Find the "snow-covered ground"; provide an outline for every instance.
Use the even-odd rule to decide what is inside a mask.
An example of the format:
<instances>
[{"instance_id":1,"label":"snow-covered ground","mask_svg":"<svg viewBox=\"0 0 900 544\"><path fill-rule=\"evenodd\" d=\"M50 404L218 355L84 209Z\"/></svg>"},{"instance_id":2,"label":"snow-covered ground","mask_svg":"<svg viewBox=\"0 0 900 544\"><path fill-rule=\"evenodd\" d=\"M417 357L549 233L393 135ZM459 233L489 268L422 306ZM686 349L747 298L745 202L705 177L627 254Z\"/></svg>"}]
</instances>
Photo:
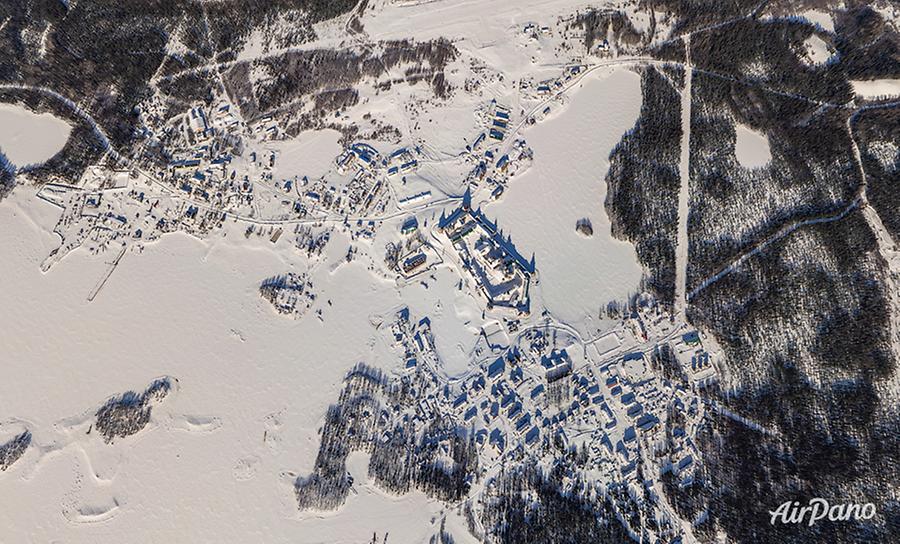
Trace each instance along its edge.
<instances>
[{"instance_id":1,"label":"snow-covered ground","mask_svg":"<svg viewBox=\"0 0 900 544\"><path fill-rule=\"evenodd\" d=\"M814 10L807 10L799 15L817 25L827 32L834 32L834 22L830 14L822 11Z\"/></svg>"},{"instance_id":2,"label":"snow-covered ground","mask_svg":"<svg viewBox=\"0 0 900 544\"><path fill-rule=\"evenodd\" d=\"M833 48L826 43L822 38L815 34L813 34L804 42L806 57L811 64L820 64L824 63L830 59L834 53Z\"/></svg>"},{"instance_id":3,"label":"snow-covered ground","mask_svg":"<svg viewBox=\"0 0 900 544\"><path fill-rule=\"evenodd\" d=\"M33 446L12 470L0 474L0 524L3 542L96 542L113 540L125 525L137 541L183 541L187 531L210 541L322 542L359 541L389 530L398 542L421 541L430 533L432 512L440 507L419 495L383 500L366 492L348 502L347 508L323 520L300 520L286 472L308 473L316 456L318 425L329 403L335 400L343 375L356 361L370 361L376 334L368 317L400 301L392 283L372 276L360 262L313 270L312 278L332 303L319 300L324 322L309 316L302 320L285 319L274 312L256 293L260 279L301 266L234 232L203 242L177 233L147 247L142 254L128 253L92 304L85 299L114 256L76 252L46 275L38 264L57 243L51 232L58 210L34 197L34 190L22 186L0 204L0 277L4 285L0 292L0 341L5 379L0 380L1 421L23 420L34 436ZM145 388L153 379L166 375L178 378L179 394L155 413L153 427L108 446L83 438L60 441L65 421L93 413L109 396Z\"/></svg>"},{"instance_id":4,"label":"snow-covered ground","mask_svg":"<svg viewBox=\"0 0 900 544\"><path fill-rule=\"evenodd\" d=\"M265 147L278 153L278 157L276 174L281 178L287 179L306 176L310 179L316 179L325 174L334 164L334 160L343 149L338 142L341 134L334 130L327 129L319 131L302 133L295 138L288 140L279 140L268 143Z\"/></svg>"},{"instance_id":5,"label":"snow-covered ground","mask_svg":"<svg viewBox=\"0 0 900 544\"><path fill-rule=\"evenodd\" d=\"M21 106L17 105L0 103L0 151L8 161L18 168L42 163L51 158L63 148L71 131L71 126L49 113L36 114Z\"/></svg>"},{"instance_id":6,"label":"snow-covered ground","mask_svg":"<svg viewBox=\"0 0 900 544\"><path fill-rule=\"evenodd\" d=\"M621 300L637 289L642 272L632 245L612 238L604 205L609 154L624 133L634 125L640 110L640 76L626 69L608 69L592 75L571 93L571 101L561 113L524 132L524 136L534 151L534 165L520 178L514 178L503 200L484 209L488 216L497 218L500 227L511 236L519 251L528 258L534 252L540 279L540 291L544 304L558 319L578 323L587 315L594 315L611 300ZM588 239L575 232L576 222L585 216L593 222L594 235Z\"/></svg>"},{"instance_id":7,"label":"snow-covered ground","mask_svg":"<svg viewBox=\"0 0 900 544\"><path fill-rule=\"evenodd\" d=\"M876 80L857 80L851 81L854 91L857 95L863 98L874 98L893 97L900 96L900 79L880 79Z\"/></svg>"},{"instance_id":8,"label":"snow-covered ground","mask_svg":"<svg viewBox=\"0 0 900 544\"><path fill-rule=\"evenodd\" d=\"M767 136L739 123L735 127L737 135L735 149L736 158L740 165L749 169L765 166L772 158Z\"/></svg>"},{"instance_id":9,"label":"snow-covered ground","mask_svg":"<svg viewBox=\"0 0 900 544\"><path fill-rule=\"evenodd\" d=\"M471 362L471 352L477 340L480 329L482 311L475 297L466 290L456 289L461 278L458 272L448 268L441 268L431 274L435 279L425 280L426 286L419 282L412 283L402 288L400 296L413 314L429 317L434 335L435 348L444 366L443 371L449 377L457 376L469 370Z\"/></svg>"}]
</instances>

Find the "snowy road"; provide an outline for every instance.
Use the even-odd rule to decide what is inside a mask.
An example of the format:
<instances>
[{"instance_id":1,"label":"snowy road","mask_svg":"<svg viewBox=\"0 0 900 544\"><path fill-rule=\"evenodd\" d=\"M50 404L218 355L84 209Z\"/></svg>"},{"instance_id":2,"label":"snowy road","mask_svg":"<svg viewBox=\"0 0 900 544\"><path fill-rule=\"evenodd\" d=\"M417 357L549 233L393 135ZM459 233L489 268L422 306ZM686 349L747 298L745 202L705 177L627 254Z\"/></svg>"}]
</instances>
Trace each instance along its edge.
<instances>
[{"instance_id":1,"label":"snowy road","mask_svg":"<svg viewBox=\"0 0 900 544\"><path fill-rule=\"evenodd\" d=\"M680 178L680 186L678 204L678 217L676 251L675 311L681 318L685 315L687 301L686 292L689 243L688 230L690 181L690 154L692 78L693 72L690 60L690 35L686 35L684 39L685 49L685 84L682 93L681 111L682 121L681 159L679 172Z\"/></svg>"}]
</instances>

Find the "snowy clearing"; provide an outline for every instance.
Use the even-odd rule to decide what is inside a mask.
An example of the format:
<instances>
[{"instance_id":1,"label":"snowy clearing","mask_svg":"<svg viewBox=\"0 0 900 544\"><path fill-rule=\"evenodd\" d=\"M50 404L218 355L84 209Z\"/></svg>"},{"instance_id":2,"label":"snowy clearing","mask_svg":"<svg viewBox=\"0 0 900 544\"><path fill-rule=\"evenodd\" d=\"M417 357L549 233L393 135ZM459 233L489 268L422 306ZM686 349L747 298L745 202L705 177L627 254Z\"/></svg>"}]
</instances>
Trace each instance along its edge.
<instances>
[{"instance_id":1,"label":"snowy clearing","mask_svg":"<svg viewBox=\"0 0 900 544\"><path fill-rule=\"evenodd\" d=\"M834 23L830 14L816 10L807 10L799 15L817 25L827 32L834 32Z\"/></svg>"},{"instance_id":2,"label":"snowy clearing","mask_svg":"<svg viewBox=\"0 0 900 544\"><path fill-rule=\"evenodd\" d=\"M868 99L872 98L891 97L900 96L900 79L881 79L877 80L858 80L850 81L857 96Z\"/></svg>"},{"instance_id":3,"label":"snowy clearing","mask_svg":"<svg viewBox=\"0 0 900 544\"><path fill-rule=\"evenodd\" d=\"M813 34L804 42L806 57L812 64L822 64L829 60L833 54L832 48L821 38L817 34Z\"/></svg>"},{"instance_id":4,"label":"snowy clearing","mask_svg":"<svg viewBox=\"0 0 900 544\"><path fill-rule=\"evenodd\" d=\"M297 137L292 139L272 142L268 147L279 154L277 174L280 178L287 179L306 176L311 179L319 178L327 172L334 164L334 158L338 156L343 149L338 142L341 134L334 130L326 129L318 131L301 133Z\"/></svg>"},{"instance_id":5,"label":"snowy clearing","mask_svg":"<svg viewBox=\"0 0 900 544\"><path fill-rule=\"evenodd\" d=\"M735 128L737 135L735 149L735 153L737 160L741 166L748 169L757 168L764 166L770 162L772 157L767 136L756 131L742 124L736 124Z\"/></svg>"}]
</instances>

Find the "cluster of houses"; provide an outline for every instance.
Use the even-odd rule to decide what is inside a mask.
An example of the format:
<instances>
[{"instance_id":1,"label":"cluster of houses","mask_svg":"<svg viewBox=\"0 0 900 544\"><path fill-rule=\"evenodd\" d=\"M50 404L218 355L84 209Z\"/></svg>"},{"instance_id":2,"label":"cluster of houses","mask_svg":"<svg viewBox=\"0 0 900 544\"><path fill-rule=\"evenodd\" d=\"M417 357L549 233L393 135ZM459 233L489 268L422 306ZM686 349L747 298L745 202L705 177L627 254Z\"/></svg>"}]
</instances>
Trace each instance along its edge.
<instances>
[{"instance_id":1,"label":"cluster of houses","mask_svg":"<svg viewBox=\"0 0 900 544\"><path fill-rule=\"evenodd\" d=\"M405 307L396 312L395 319L392 323L390 329L394 343L403 350L404 368L408 370L417 368L423 364L430 368L435 369L441 365L434 346L434 341L429 318L424 317L414 322L411 318L409 308Z\"/></svg>"},{"instance_id":2,"label":"cluster of houses","mask_svg":"<svg viewBox=\"0 0 900 544\"><path fill-rule=\"evenodd\" d=\"M390 197L387 183L398 177L405 183L406 175L415 173L419 169L418 149L400 148L383 157L371 144L355 143L337 158L338 171L343 174L354 171L352 180L343 191L345 197L343 210L337 210L346 213L367 213L374 210L383 211L387 206ZM428 200L431 196L431 192L428 190L398 199L397 204L401 207L407 207Z\"/></svg>"},{"instance_id":3,"label":"cluster of houses","mask_svg":"<svg viewBox=\"0 0 900 544\"><path fill-rule=\"evenodd\" d=\"M545 98L563 89L567 84L580 75L587 66L580 64L573 64L566 67L559 76L535 82L526 80L521 81L520 89L532 98Z\"/></svg>"},{"instance_id":4,"label":"cluster of houses","mask_svg":"<svg viewBox=\"0 0 900 544\"><path fill-rule=\"evenodd\" d=\"M494 98L487 106L476 111L476 116L482 120L483 125L483 129L472 143L466 146L467 151L471 153L478 153L482 147L490 147L491 143L502 142L506 137L510 129L511 117L511 112L510 108L497 102Z\"/></svg>"},{"instance_id":5,"label":"cluster of houses","mask_svg":"<svg viewBox=\"0 0 900 544\"><path fill-rule=\"evenodd\" d=\"M383 167L387 168L387 175L391 177L413 173L417 170L419 165L418 160L408 148L404 147L394 151L387 157L382 162Z\"/></svg>"},{"instance_id":6,"label":"cluster of houses","mask_svg":"<svg viewBox=\"0 0 900 544\"><path fill-rule=\"evenodd\" d=\"M706 387L713 384L719 379L710 354L704 347L699 331L691 331L682 335L673 345L675 354L691 384L698 387Z\"/></svg>"},{"instance_id":7,"label":"cluster of houses","mask_svg":"<svg viewBox=\"0 0 900 544\"><path fill-rule=\"evenodd\" d=\"M516 363L517 352L509 351L465 378L451 385L441 379L430 380L434 385L431 391L420 391L416 415L425 422L436 414L443 414L455 418L459 426L472 430L484 456L488 461L495 460L511 449L537 444L542 435L541 428L549 429L550 424L534 401L536 397L535 390L541 390L531 377L526 377ZM390 329L395 345L399 346L405 360L404 369L405 374L428 372L433 373L440 367L439 357L435 350L428 318L411 320L408 308L398 311Z\"/></svg>"},{"instance_id":8,"label":"cluster of houses","mask_svg":"<svg viewBox=\"0 0 900 544\"><path fill-rule=\"evenodd\" d=\"M373 174L384 170L388 177L393 177L399 175L404 175L415 172L420 164L416 157L419 153L418 149L411 150L406 147L399 148L383 158L379 151L369 144L358 142L348 147L336 160L338 173L345 174L353 170L360 171L366 171Z\"/></svg>"},{"instance_id":9,"label":"cluster of houses","mask_svg":"<svg viewBox=\"0 0 900 544\"><path fill-rule=\"evenodd\" d=\"M217 133L233 132L244 126L239 116L235 114L230 104L223 101L210 110L201 106L192 107L185 116L180 126L184 133L187 142L201 144L207 142Z\"/></svg>"},{"instance_id":10,"label":"cluster of houses","mask_svg":"<svg viewBox=\"0 0 900 544\"><path fill-rule=\"evenodd\" d=\"M465 180L466 185L478 191L485 187L490 193L490 197L496 200L503 194L511 178L527 169L533 161L533 151L522 138L515 139L505 152L500 143L508 138L511 133L509 108L493 100L477 114L484 120L486 127L472 142L467 144L463 158L472 167Z\"/></svg>"},{"instance_id":11,"label":"cluster of houses","mask_svg":"<svg viewBox=\"0 0 900 544\"><path fill-rule=\"evenodd\" d=\"M578 451L584 458L585 476L600 483L624 483L639 489L670 473L680 486L689 486L700 457L693 439L703 422L704 404L687 383L671 383L652 370L648 352L625 346L648 345L635 333L640 327L618 329L631 340L606 355L592 352L566 329L548 324L523 328L512 342L484 331L496 348L459 379L440 376L441 365L428 318L412 319L408 307L396 312L389 328L393 344L404 359L403 368L397 372L416 396L414 422L422 429L438 416L471 433L478 447L479 465L490 472L508 461L532 456L538 459L560 449ZM694 332L685 332L676 342L699 348ZM642 316L652 336L658 331L649 316ZM635 320L632 314L625 321Z\"/></svg>"},{"instance_id":12,"label":"cluster of houses","mask_svg":"<svg viewBox=\"0 0 900 544\"><path fill-rule=\"evenodd\" d=\"M373 146L360 142L352 144L341 154L333 171L315 181L299 175L288 179L278 178L279 152L265 147L249 147L262 140L278 136L265 128L265 135L253 135L266 125L266 119L249 128L226 101L212 107L196 106L177 119L167 130L167 147L173 150L166 165L149 171L138 169L122 172L90 168L76 185L47 184L38 196L62 209L57 229L63 239L60 247L46 260L48 268L74 248L87 245L92 252L153 240L164 233L179 231L201 236L233 217L273 221L319 220L378 215L385 212L394 198L388 185L390 176L414 173L419 165L419 149L403 147L383 157ZM295 246L309 254L320 254L329 236L295 231ZM374 236L375 223L368 221L344 221L353 240ZM401 265L406 273L414 273L425 268L427 255L408 254ZM252 221L247 233L266 237L276 244L284 232L281 228L255 229ZM404 197L399 205L409 205L430 198L430 191Z\"/></svg>"},{"instance_id":13,"label":"cluster of houses","mask_svg":"<svg viewBox=\"0 0 900 544\"><path fill-rule=\"evenodd\" d=\"M658 440L660 425L658 400L663 396L634 362L641 360L635 355L622 357L620 361L599 367L589 360L581 359L577 366L569 351L578 345L560 346L557 338L539 329L532 329L520 335L515 345L486 360L463 378L455 381L432 376L428 390L418 392L417 417L424 422L439 414L454 418L458 426L470 430L479 446L483 466L490 467L506 457L541 452L551 444L566 448L572 445L581 446L590 456L590 465L617 481L635 479L642 444ZM440 365L428 319L411 319L408 308L398 311L390 329L393 341L404 357L403 375L435 374Z\"/></svg>"},{"instance_id":14,"label":"cluster of houses","mask_svg":"<svg viewBox=\"0 0 900 544\"><path fill-rule=\"evenodd\" d=\"M272 219L300 219L331 214L344 216L370 214L385 211L391 198L386 177L414 172L419 166L413 150L402 148L385 157L369 143L357 142L349 146L336 158L334 171L343 179L335 179L328 175L312 180L305 176L297 176L287 179L276 179L278 152L245 150L239 155L234 151L231 140L222 136L229 130L243 127L229 104L223 102L211 111L195 106L186 116L186 131L192 136L184 141L181 150L175 153L165 172L160 172L163 181L172 185L187 198L236 215L253 216L263 213ZM277 124L263 118L248 129L255 141L271 140L279 137Z\"/></svg>"},{"instance_id":15,"label":"cluster of houses","mask_svg":"<svg viewBox=\"0 0 900 544\"><path fill-rule=\"evenodd\" d=\"M668 427L666 455L660 469L662 473L670 472L675 476L679 486L684 487L690 486L693 482L693 470L701 457L700 452L693 438L697 427L702 417L702 404L697 396L690 394L682 388L676 388L675 395L672 404L672 413L678 413L677 421L672 421Z\"/></svg>"},{"instance_id":16,"label":"cluster of houses","mask_svg":"<svg viewBox=\"0 0 900 544\"><path fill-rule=\"evenodd\" d=\"M253 136L255 142L281 138L277 124L271 119L263 118L250 127L241 121L226 101L212 108L194 107L185 116L182 126L184 138L165 171L159 173L165 181L182 192L183 196L236 215L252 216L264 211L270 218L301 219L325 214L348 215L374 214L386 210L391 197L387 184L389 178L407 176L419 168L419 149L403 147L385 156L367 142L352 143L336 158L334 171L344 180L327 175L315 181L300 175L287 180L275 178L278 157L276 152L246 150L239 156L225 142L234 143L224 135L242 131ZM402 198L400 205L408 206L430 198L430 191ZM274 196L256 186L261 183L274 189Z\"/></svg>"},{"instance_id":17,"label":"cluster of houses","mask_svg":"<svg viewBox=\"0 0 900 544\"><path fill-rule=\"evenodd\" d=\"M693 438L702 424L703 403L689 384L675 383L662 379L648 368L644 352L627 353L617 361L600 368L601 389L609 400L601 403L600 407L607 420L602 431L595 432L588 448L601 465L607 465L607 470L627 481L637 482L636 465L640 462L644 464L643 478L652 478L670 472L675 475L682 486L690 485L693 466L700 457ZM615 463L603 461L612 455Z\"/></svg>"},{"instance_id":18,"label":"cluster of houses","mask_svg":"<svg viewBox=\"0 0 900 544\"><path fill-rule=\"evenodd\" d=\"M274 180L277 155L274 151L245 150L237 143L239 134L252 134L255 142L278 137L278 128L272 120L265 118L248 127L239 117L232 105L224 101L212 108L194 107L186 114L183 124L184 139L170 142L170 146L176 148L166 169L157 173L160 181L177 189L184 197L232 214L252 216L261 207L275 206L271 213L283 215L306 211L302 203L292 197L294 180ZM264 199L256 188L259 183L279 190L272 198L268 193Z\"/></svg>"},{"instance_id":19,"label":"cluster of houses","mask_svg":"<svg viewBox=\"0 0 900 544\"><path fill-rule=\"evenodd\" d=\"M609 391L610 401L607 405L618 417L620 423L617 429L614 451L620 459L620 471L623 477L629 478L636 466L643 445L656 443L660 438L660 415L665 413L668 396L661 386L647 367L644 353L639 351L626 354L617 361L601 369L601 374L605 379L604 386Z\"/></svg>"},{"instance_id":20,"label":"cluster of houses","mask_svg":"<svg viewBox=\"0 0 900 544\"><path fill-rule=\"evenodd\" d=\"M155 173L159 182L174 188L182 199L234 215L254 216L265 208L269 215L286 216L304 208L292 196L292 181L276 180L274 176L278 157L276 151L243 149L235 135L241 131L249 130L233 111L230 104L223 102L211 110L200 107L192 108L186 116L189 136L179 143L172 141L171 146L176 148L166 168ZM257 124L254 131L263 125ZM277 189L273 193L269 188Z\"/></svg>"},{"instance_id":21,"label":"cluster of houses","mask_svg":"<svg viewBox=\"0 0 900 544\"><path fill-rule=\"evenodd\" d=\"M470 157L475 165L466 178L466 182L468 186L477 190L484 188L490 192L490 199L495 200L500 198L506 190L512 177L528 168L533 161L533 150L529 147L524 139L516 139L509 150L498 157L493 149L486 150L483 154L473 153Z\"/></svg>"},{"instance_id":22,"label":"cluster of houses","mask_svg":"<svg viewBox=\"0 0 900 544\"><path fill-rule=\"evenodd\" d=\"M534 256L529 261L519 253L510 239L501 232L496 223L489 220L480 209L473 209L471 205L471 192L467 190L460 206L448 215L442 212L437 229L444 234L456 252L461 267L466 270L474 282L478 291L484 295L489 309L506 310L513 314L524 315L530 313L530 287L535 271Z\"/></svg>"},{"instance_id":23,"label":"cluster of houses","mask_svg":"<svg viewBox=\"0 0 900 544\"><path fill-rule=\"evenodd\" d=\"M368 144L359 142L353 144L344 150L336 159L336 163L338 172L343 175L353 170L360 171L371 171L375 170L381 157L379 152L372 146Z\"/></svg>"},{"instance_id":24,"label":"cluster of houses","mask_svg":"<svg viewBox=\"0 0 900 544\"><path fill-rule=\"evenodd\" d=\"M590 456L590 465L597 470L606 471L611 479L619 480L633 469L615 457L615 447L626 448L625 443L634 440L634 432L629 421L618 413L615 397L621 390L610 392L609 380L590 360L580 359L579 365L573 360L572 351L581 349L575 344L561 345L558 337L540 329L532 329L520 335L519 344L513 350L514 355L507 358L508 364L493 363L486 368L489 379L494 380L502 376L521 392L518 396L531 420L536 422L537 433L541 433L559 447L581 446ZM562 344L571 342L571 338L562 340ZM621 424L630 424L625 429Z\"/></svg>"},{"instance_id":25,"label":"cluster of houses","mask_svg":"<svg viewBox=\"0 0 900 544\"><path fill-rule=\"evenodd\" d=\"M536 40L542 35L546 36L551 34L551 28L546 25L539 25L535 23L527 23L523 28L523 33L530 38Z\"/></svg>"},{"instance_id":26,"label":"cluster of houses","mask_svg":"<svg viewBox=\"0 0 900 544\"><path fill-rule=\"evenodd\" d=\"M434 265L442 261L434 249L428 242L426 237L421 234L418 218L414 215L406 218L400 226L400 241L390 245L395 249L394 260L388 259L389 265L394 271L407 280L424 273Z\"/></svg>"},{"instance_id":27,"label":"cluster of houses","mask_svg":"<svg viewBox=\"0 0 900 544\"><path fill-rule=\"evenodd\" d=\"M220 209L230 209L239 212L251 208L254 202L254 181L249 174L238 175L238 169L230 167L234 157L229 151L220 149L216 145L204 144L195 149L190 156L182 156L172 160L164 178L186 197ZM266 179L271 179L271 167L266 166L262 174Z\"/></svg>"},{"instance_id":28,"label":"cluster of houses","mask_svg":"<svg viewBox=\"0 0 900 544\"><path fill-rule=\"evenodd\" d=\"M509 126L511 121L509 108L492 100L490 109L486 118L486 130L489 138L498 141L503 141L510 127Z\"/></svg>"},{"instance_id":29,"label":"cluster of houses","mask_svg":"<svg viewBox=\"0 0 900 544\"><path fill-rule=\"evenodd\" d=\"M110 249L123 249L131 244L154 240L163 234L178 230L199 236L221 225L225 218L221 212L182 201L169 195L151 191L149 186L139 183L140 175L134 171L111 171L93 167L86 170L79 185L47 184L41 188L38 197L60 208L61 214L54 229L61 238L60 246L52 251L41 267L46 270L75 248L84 247L94 254L102 253Z\"/></svg>"},{"instance_id":30,"label":"cluster of houses","mask_svg":"<svg viewBox=\"0 0 900 544\"><path fill-rule=\"evenodd\" d=\"M480 371L466 381L452 406L467 424L485 425L488 436L488 459L495 459L511 448L529 447L542 436L561 447L576 447L588 456L587 465L610 481L624 481L640 485L637 467L644 463L643 479L670 471L679 476L680 485L689 485L693 466L699 456L692 438L701 424L702 402L689 388L660 379L649 367L642 351L631 351L601 362L593 360L571 336L560 338L540 328L533 328L520 334L515 345L504 354L482 365Z\"/></svg>"}]
</instances>

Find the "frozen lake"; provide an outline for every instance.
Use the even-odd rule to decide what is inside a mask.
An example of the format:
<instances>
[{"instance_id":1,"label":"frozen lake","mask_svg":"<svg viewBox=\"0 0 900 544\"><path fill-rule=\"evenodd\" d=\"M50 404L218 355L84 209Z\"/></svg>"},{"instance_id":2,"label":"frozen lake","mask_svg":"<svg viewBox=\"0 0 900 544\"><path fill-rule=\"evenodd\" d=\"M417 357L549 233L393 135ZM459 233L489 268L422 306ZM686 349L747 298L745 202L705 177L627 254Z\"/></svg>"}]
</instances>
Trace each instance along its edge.
<instances>
[{"instance_id":1,"label":"frozen lake","mask_svg":"<svg viewBox=\"0 0 900 544\"><path fill-rule=\"evenodd\" d=\"M528 259L534 252L541 281L540 292L547 307L556 317L571 323L582 322L587 314L596 317L598 310L611 300L624 298L637 289L643 273L632 244L613 239L604 205L609 154L625 132L632 128L640 112L641 91L639 75L625 69L592 75L571 93L571 102L561 112L525 132L525 139L534 151L534 163L526 173L513 179L502 200L485 208L487 215L496 218L505 233L509 233L520 252ZM590 218L595 233L588 239L575 231L576 223L581 218Z\"/></svg>"},{"instance_id":2,"label":"frozen lake","mask_svg":"<svg viewBox=\"0 0 900 544\"><path fill-rule=\"evenodd\" d=\"M36 114L21 106L10 104L0 104L0 151L17 168L43 163L62 150L72 129L67 123L48 113Z\"/></svg>"},{"instance_id":3,"label":"frozen lake","mask_svg":"<svg viewBox=\"0 0 900 544\"><path fill-rule=\"evenodd\" d=\"M311 279L330 304L322 303L324 323L310 313L298 321L279 316L257 293L261 279L304 265L299 258L274 254L266 240L255 244L242 238L240 224L227 236L201 241L182 234L168 235L139 254L128 253L92 304L85 299L113 256L76 251L45 275L39 268L42 260L59 242L51 232L59 210L35 198L33 187L22 187L0 203L0 279L0 340L4 378L0 382L0 432L24 419L38 447L55 448L60 421L89 414L111 395L144 388L155 378L166 375L179 379L179 392L160 406L161 421L135 437L107 446L82 438L40 458L37 448L31 448L10 473L0 473L5 501L0 498L0 531L9 542L107 542L119 540L125 529L148 541L177 541L189 532L217 542L361 542L388 531L399 542L423 542L436 530L431 523L441 505L418 492L394 499L366 486L337 513L299 515L286 471L304 475L312 469L318 447L317 431L329 404L336 400L345 372L359 360L395 366L396 359L372 359L378 336L368 317L400 303L394 283L374 278L361 263L344 264L336 270L319 266ZM347 240L338 240L334 249L341 253Z\"/></svg>"}]
</instances>

